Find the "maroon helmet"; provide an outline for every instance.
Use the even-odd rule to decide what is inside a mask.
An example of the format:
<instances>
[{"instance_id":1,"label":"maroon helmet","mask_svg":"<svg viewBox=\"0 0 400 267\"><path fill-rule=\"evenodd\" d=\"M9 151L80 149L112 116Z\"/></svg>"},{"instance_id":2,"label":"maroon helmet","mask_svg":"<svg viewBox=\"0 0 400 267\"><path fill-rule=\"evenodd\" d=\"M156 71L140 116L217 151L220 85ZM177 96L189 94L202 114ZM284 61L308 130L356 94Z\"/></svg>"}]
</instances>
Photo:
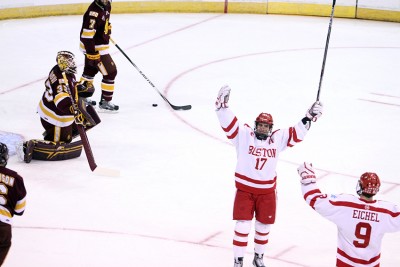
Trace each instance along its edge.
<instances>
[{"instance_id":1,"label":"maroon helmet","mask_svg":"<svg viewBox=\"0 0 400 267\"><path fill-rule=\"evenodd\" d=\"M371 197L378 193L381 184L378 175L375 173L369 172L364 173L360 176L357 186L357 191L358 195L363 195L367 197Z\"/></svg>"},{"instance_id":2,"label":"maroon helmet","mask_svg":"<svg viewBox=\"0 0 400 267\"><path fill-rule=\"evenodd\" d=\"M262 140L266 140L269 135L271 134L273 126L273 119L271 114L267 113L260 113L257 118L256 117L254 131L257 138L257 139ZM269 130L267 133L261 133L257 131L257 127L259 123L262 123L270 125Z\"/></svg>"}]
</instances>

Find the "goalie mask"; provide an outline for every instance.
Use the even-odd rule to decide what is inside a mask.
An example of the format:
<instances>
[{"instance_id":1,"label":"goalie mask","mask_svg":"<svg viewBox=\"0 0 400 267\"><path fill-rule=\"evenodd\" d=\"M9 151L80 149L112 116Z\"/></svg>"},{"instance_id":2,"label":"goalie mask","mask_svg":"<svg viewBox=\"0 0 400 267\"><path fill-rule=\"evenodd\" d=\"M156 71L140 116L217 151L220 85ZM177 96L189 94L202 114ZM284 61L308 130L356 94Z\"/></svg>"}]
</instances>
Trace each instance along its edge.
<instances>
[{"instance_id":1,"label":"goalie mask","mask_svg":"<svg viewBox=\"0 0 400 267\"><path fill-rule=\"evenodd\" d=\"M378 193L381 184L378 175L375 173L367 172L363 174L362 174L357 184L357 194L361 196L362 195L366 196L366 197L370 198L376 194Z\"/></svg>"},{"instance_id":2,"label":"goalie mask","mask_svg":"<svg viewBox=\"0 0 400 267\"><path fill-rule=\"evenodd\" d=\"M59 65L60 70L65 72L68 74L76 74L77 70L77 69L75 61L75 57L73 53L68 51L60 51L57 53L57 57L56 59L58 67Z\"/></svg>"},{"instance_id":3,"label":"goalie mask","mask_svg":"<svg viewBox=\"0 0 400 267\"><path fill-rule=\"evenodd\" d=\"M9 156L8 152L8 148L7 147L4 143L0 143L0 166L1 166L5 167L7 164Z\"/></svg>"},{"instance_id":4,"label":"goalie mask","mask_svg":"<svg viewBox=\"0 0 400 267\"><path fill-rule=\"evenodd\" d=\"M271 114L265 113L260 113L258 117L256 118L255 122L254 131L257 139L262 140L266 140L271 134L273 126L273 119Z\"/></svg>"}]
</instances>

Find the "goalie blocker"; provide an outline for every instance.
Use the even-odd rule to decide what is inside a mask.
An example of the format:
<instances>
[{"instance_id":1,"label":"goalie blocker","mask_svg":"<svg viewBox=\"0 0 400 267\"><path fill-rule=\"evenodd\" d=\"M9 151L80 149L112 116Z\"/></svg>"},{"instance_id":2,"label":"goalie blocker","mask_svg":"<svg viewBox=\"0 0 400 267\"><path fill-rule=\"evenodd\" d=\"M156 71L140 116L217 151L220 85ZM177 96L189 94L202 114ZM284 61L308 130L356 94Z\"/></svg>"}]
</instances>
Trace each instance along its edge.
<instances>
[{"instance_id":1,"label":"goalie blocker","mask_svg":"<svg viewBox=\"0 0 400 267\"><path fill-rule=\"evenodd\" d=\"M26 163L30 163L32 159L39 160L49 161L53 161L66 160L76 158L80 156L82 151L82 141L80 140L73 142L69 143L63 142L57 142L42 140L33 139L28 141L23 144L22 151L23 155L21 157ZM86 131L92 128L101 122L101 121L96 111L93 106L89 105L86 106L83 100L79 97L78 105L81 112L84 118L84 127ZM72 134L72 139L80 135L79 133L74 131ZM45 138L48 132L44 132L43 135Z\"/></svg>"}]
</instances>

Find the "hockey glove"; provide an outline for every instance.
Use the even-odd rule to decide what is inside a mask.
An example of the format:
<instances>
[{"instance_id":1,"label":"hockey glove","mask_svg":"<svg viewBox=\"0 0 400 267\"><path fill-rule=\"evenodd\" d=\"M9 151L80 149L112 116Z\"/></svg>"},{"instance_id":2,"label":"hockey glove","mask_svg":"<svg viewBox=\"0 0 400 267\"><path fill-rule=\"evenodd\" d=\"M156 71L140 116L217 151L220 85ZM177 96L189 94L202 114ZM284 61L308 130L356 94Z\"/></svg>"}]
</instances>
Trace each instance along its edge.
<instances>
[{"instance_id":1,"label":"hockey glove","mask_svg":"<svg viewBox=\"0 0 400 267\"><path fill-rule=\"evenodd\" d=\"M315 121L322 115L323 111L323 104L321 102L317 101L307 110L306 117L313 121Z\"/></svg>"},{"instance_id":2,"label":"hockey glove","mask_svg":"<svg viewBox=\"0 0 400 267\"><path fill-rule=\"evenodd\" d=\"M217 110L221 109L222 108L228 108L228 103L231 89L230 88L228 85L225 85L219 90L218 95L218 96L215 103L216 109Z\"/></svg>"},{"instance_id":3,"label":"hockey glove","mask_svg":"<svg viewBox=\"0 0 400 267\"><path fill-rule=\"evenodd\" d=\"M100 55L98 52L94 54L90 54L88 53L86 54L87 62L87 63L89 66L97 68L98 64L101 62Z\"/></svg>"},{"instance_id":4,"label":"hockey glove","mask_svg":"<svg viewBox=\"0 0 400 267\"><path fill-rule=\"evenodd\" d=\"M316 176L313 168L312 163L307 163L305 162L299 166L297 170L301 178L300 182L305 185L316 182Z\"/></svg>"}]
</instances>

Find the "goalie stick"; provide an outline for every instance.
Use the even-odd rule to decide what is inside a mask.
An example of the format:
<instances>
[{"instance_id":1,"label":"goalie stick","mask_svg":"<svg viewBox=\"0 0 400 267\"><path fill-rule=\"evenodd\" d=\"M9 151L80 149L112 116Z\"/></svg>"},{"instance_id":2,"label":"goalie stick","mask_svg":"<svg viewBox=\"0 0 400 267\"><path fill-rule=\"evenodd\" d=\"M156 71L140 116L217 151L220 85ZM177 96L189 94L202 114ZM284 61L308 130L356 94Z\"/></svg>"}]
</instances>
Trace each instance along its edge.
<instances>
[{"instance_id":1,"label":"goalie stick","mask_svg":"<svg viewBox=\"0 0 400 267\"><path fill-rule=\"evenodd\" d=\"M76 124L82 143L87 159L90 168L95 174L107 176L119 176L119 171L110 169L102 168L98 167L95 161L94 157L88 138L85 130L81 124ZM72 95L65 72L62 72L62 74L66 88L68 94L72 103L73 110L74 114L74 116L78 115L79 111L79 109L78 105L72 96Z\"/></svg>"},{"instance_id":2,"label":"goalie stick","mask_svg":"<svg viewBox=\"0 0 400 267\"><path fill-rule=\"evenodd\" d=\"M117 48L136 69L147 81L157 92L163 99L165 101L175 110L190 110L192 106L191 105L187 105L181 106L173 105L157 88L150 80L137 66L127 55L111 37L110 36L110 40Z\"/></svg>"},{"instance_id":3,"label":"goalie stick","mask_svg":"<svg viewBox=\"0 0 400 267\"><path fill-rule=\"evenodd\" d=\"M319 101L321 88L324 72L328 49L332 24L334 12L336 0L333 0L332 8L331 12L329 25L325 48L323 60L320 77L319 86L316 100Z\"/></svg>"}]
</instances>

